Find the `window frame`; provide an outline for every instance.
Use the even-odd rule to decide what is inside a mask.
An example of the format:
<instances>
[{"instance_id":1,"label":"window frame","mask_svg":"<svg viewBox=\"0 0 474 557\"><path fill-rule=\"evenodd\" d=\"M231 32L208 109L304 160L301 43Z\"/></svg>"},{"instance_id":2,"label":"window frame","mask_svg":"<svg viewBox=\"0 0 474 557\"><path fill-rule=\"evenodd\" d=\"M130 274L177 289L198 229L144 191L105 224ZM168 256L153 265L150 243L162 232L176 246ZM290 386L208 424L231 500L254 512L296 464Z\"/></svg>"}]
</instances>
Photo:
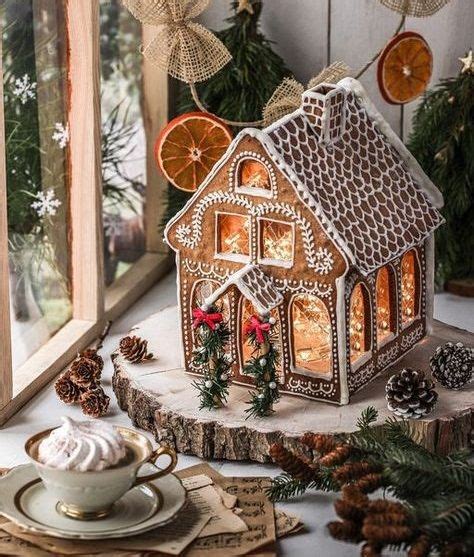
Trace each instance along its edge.
<instances>
[{"instance_id":1,"label":"window frame","mask_svg":"<svg viewBox=\"0 0 474 557\"><path fill-rule=\"evenodd\" d=\"M251 216L247 214L235 213L227 211L215 211L214 216L215 221L214 230L214 256L218 259L239 263L250 264L252 257L252 221ZM249 227L248 250L248 254L226 253L219 252L220 240L220 233L219 216L221 215L236 216L243 219L247 219Z\"/></svg>"},{"instance_id":2,"label":"window frame","mask_svg":"<svg viewBox=\"0 0 474 557\"><path fill-rule=\"evenodd\" d=\"M375 276L375 299L374 303L375 309L375 333L377 350L379 349L389 342L395 339L398 334L399 327L398 318L398 299L397 278L397 274L395 269L391 263L387 263L377 270ZM379 306L378 301L378 293L377 289L379 276L383 269L386 269L388 274L389 298L389 312L390 310L389 320L390 332L382 339L379 338L378 323L378 310Z\"/></svg>"},{"instance_id":3,"label":"window frame","mask_svg":"<svg viewBox=\"0 0 474 557\"><path fill-rule=\"evenodd\" d=\"M374 322L373 318L374 306L370 290L366 283L359 279L353 286L349 298L349 317L347 325L347 332L349 340L348 347L348 360L352 373L369 361L373 355L374 347ZM368 346L356 359L352 361L351 339L350 328L350 324L352 305L352 300L355 290L358 285L361 285L364 307L364 342L367 342Z\"/></svg>"},{"instance_id":4,"label":"window frame","mask_svg":"<svg viewBox=\"0 0 474 557\"><path fill-rule=\"evenodd\" d=\"M399 272L400 294L399 292L400 314L400 330L402 331L409 327L414 323L421 318L421 298L422 270L418 250L414 247L413 247L404 252L400 259ZM414 289L415 293L415 299L414 304L416 311L411 319L405 322L403 318L403 297L404 293L403 288L403 261L409 254L413 254L415 287Z\"/></svg>"},{"instance_id":5,"label":"window frame","mask_svg":"<svg viewBox=\"0 0 474 557\"><path fill-rule=\"evenodd\" d=\"M235 182L234 186L234 190L236 193L240 193L256 197L262 197L270 199L275 196L275 179L270 165L263 157L246 153L242 153L240 158L237 162L237 166L234 179ZM252 161L261 164L265 169L267 173L270 187L268 189L242 185L240 182L242 167L246 161Z\"/></svg>"},{"instance_id":6,"label":"window frame","mask_svg":"<svg viewBox=\"0 0 474 557\"><path fill-rule=\"evenodd\" d=\"M43 387L55 377L76 355L96 338L107 320L115 318L123 312L172 267L172 256L157 231L164 209L162 199L166 191L166 180L160 176L154 163L153 150L154 137L168 119L168 79L166 73L153 68L149 62L142 59L147 162L146 167L147 191L145 207L145 225L146 253L109 287L105 290L104 281L102 202L99 13L99 0L65 0L66 30L69 53L67 72L67 105L65 117L69 125L70 140L68 145L70 161L69 187L70 203L70 259L72 294L72 318L22 365L12 371L9 284L7 202L7 185L4 148L0 150L0 323L3 333L0 343L0 426L4 423ZM3 102L0 107L0 143L5 146ZM143 43L157 32L150 26L142 25ZM3 68L0 43L0 93L3 99Z\"/></svg>"}]
</instances>

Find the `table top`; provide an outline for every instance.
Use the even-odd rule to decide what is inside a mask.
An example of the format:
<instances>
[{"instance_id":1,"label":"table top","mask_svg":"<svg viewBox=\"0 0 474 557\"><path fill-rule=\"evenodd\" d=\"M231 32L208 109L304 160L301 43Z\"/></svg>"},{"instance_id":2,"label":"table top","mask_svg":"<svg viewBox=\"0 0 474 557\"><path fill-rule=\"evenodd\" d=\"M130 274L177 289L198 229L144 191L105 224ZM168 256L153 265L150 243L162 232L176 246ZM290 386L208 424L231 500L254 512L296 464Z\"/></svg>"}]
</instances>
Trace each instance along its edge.
<instances>
[{"instance_id":1,"label":"table top","mask_svg":"<svg viewBox=\"0 0 474 557\"><path fill-rule=\"evenodd\" d=\"M359 555L359 547L335 541L329 535L325 527L328 522L337 518L332 505L336 495L318 492L309 492L300 497L285 503L278 503L282 508L300 517L307 527L305 532L286 538L278 542L278 555L286 556L311 557L318 555L330 557L354 557ZM84 419L78 406L66 406L57 399L51 386L47 386L0 430L0 467L11 467L27 461L23 448L24 442L34 432L58 425L61 416L68 415L75 419ZM147 293L119 319L113 325L109 336L105 341L102 353L106 356L115 350L121 337L135 324L158 310L176 302L176 279L174 272L166 277ZM435 297L435 317L440 320L474 332L474 300L443 293ZM274 476L279 473L279 469L272 465L245 462L211 461L211 465L225 476L250 476L257 475ZM104 419L111 423L130 426L130 421L127 415L118 408L111 388L112 364L109 358L104 358L106 363L103 374L103 385L111 399L111 407L109 415ZM203 461L196 456L179 455L178 468L184 468ZM387 555L398 555L396 552Z\"/></svg>"}]
</instances>

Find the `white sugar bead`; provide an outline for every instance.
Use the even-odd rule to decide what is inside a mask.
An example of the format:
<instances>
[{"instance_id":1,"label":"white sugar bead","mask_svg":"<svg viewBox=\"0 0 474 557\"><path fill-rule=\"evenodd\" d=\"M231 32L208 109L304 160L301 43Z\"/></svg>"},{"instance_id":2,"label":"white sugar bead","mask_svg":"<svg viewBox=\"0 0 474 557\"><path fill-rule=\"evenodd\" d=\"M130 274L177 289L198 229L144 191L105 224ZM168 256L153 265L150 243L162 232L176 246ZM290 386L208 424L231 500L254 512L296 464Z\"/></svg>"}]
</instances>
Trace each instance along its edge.
<instances>
[{"instance_id":1,"label":"white sugar bead","mask_svg":"<svg viewBox=\"0 0 474 557\"><path fill-rule=\"evenodd\" d=\"M266 365L267 361L265 358L261 358L259 361L260 366L263 367Z\"/></svg>"},{"instance_id":2,"label":"white sugar bead","mask_svg":"<svg viewBox=\"0 0 474 557\"><path fill-rule=\"evenodd\" d=\"M209 389L211 388L213 384L211 380L206 380L205 383L205 387Z\"/></svg>"},{"instance_id":3,"label":"white sugar bead","mask_svg":"<svg viewBox=\"0 0 474 557\"><path fill-rule=\"evenodd\" d=\"M276 382L273 381L269 383L269 388L273 390L274 389L276 389L277 385L276 386Z\"/></svg>"}]
</instances>

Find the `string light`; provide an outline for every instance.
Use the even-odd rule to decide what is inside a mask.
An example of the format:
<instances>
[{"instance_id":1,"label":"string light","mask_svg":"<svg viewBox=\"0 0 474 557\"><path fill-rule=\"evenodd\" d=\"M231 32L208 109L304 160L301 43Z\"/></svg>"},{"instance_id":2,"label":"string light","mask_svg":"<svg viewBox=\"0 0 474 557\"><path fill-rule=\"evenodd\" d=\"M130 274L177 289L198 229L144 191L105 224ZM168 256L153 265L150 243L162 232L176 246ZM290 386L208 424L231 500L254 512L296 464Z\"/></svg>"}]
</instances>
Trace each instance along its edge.
<instances>
[{"instance_id":1,"label":"string light","mask_svg":"<svg viewBox=\"0 0 474 557\"><path fill-rule=\"evenodd\" d=\"M263 221L263 257L267 259L286 261L291 261L293 256L293 231L291 226L283 223L268 221Z\"/></svg>"}]
</instances>

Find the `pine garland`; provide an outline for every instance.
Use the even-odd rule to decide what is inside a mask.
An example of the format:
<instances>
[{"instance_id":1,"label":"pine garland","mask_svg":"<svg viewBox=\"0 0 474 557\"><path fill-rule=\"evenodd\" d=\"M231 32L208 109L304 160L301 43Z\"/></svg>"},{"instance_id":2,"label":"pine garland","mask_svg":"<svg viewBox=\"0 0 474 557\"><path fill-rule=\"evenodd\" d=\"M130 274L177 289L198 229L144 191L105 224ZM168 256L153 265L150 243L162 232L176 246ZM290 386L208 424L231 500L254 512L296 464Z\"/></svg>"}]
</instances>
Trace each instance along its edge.
<instances>
[{"instance_id":1,"label":"pine garland","mask_svg":"<svg viewBox=\"0 0 474 557\"><path fill-rule=\"evenodd\" d=\"M251 399L249 402L249 407L246 411L248 418L256 416L261 417L268 416L274 411L273 406L280 398L278 385L277 372L277 367L279 359L279 355L274 345L275 341L275 335L271 333L275 323L275 319L269 316L261 317L252 315L245 327L245 333L249 343L253 348L254 355L249 361L245 363L243 370L244 374L253 376L257 392L251 392Z\"/></svg>"},{"instance_id":2,"label":"pine garland","mask_svg":"<svg viewBox=\"0 0 474 557\"><path fill-rule=\"evenodd\" d=\"M199 391L200 409L206 408L210 410L222 407L227 402L230 371L232 362L226 351L228 347L230 336L229 324L224 321L222 312L215 306L209 307L204 305L193 310L193 326L197 347L194 352L193 363L195 367L204 369L204 377L199 381L194 381L193 386Z\"/></svg>"},{"instance_id":3,"label":"pine garland","mask_svg":"<svg viewBox=\"0 0 474 557\"><path fill-rule=\"evenodd\" d=\"M407 550L409 557L424 557L434 550L445 556L466 556L474 553L474 467L468 462L468 455L462 453L445 457L434 454L416 443L410 436L410 428L406 422L389 419L381 426L373 427L378 415L374 408L369 407L358 421L358 430L353 434L338 436L307 433L302 439L302 446L313 451L313 458L309 459L296 451L291 451L278 444L273 445L269 451L273 459L285 472L274 479L268 495L274 500L285 499L302 493L309 488L338 492L342 495L335 503L335 511L340 519L327 525L333 538L353 543L366 542L361 549L361 556L380 556L384 548L388 547ZM373 493L382 487L388 495L397 497L398 501L369 498L367 494Z\"/></svg>"}]
</instances>

